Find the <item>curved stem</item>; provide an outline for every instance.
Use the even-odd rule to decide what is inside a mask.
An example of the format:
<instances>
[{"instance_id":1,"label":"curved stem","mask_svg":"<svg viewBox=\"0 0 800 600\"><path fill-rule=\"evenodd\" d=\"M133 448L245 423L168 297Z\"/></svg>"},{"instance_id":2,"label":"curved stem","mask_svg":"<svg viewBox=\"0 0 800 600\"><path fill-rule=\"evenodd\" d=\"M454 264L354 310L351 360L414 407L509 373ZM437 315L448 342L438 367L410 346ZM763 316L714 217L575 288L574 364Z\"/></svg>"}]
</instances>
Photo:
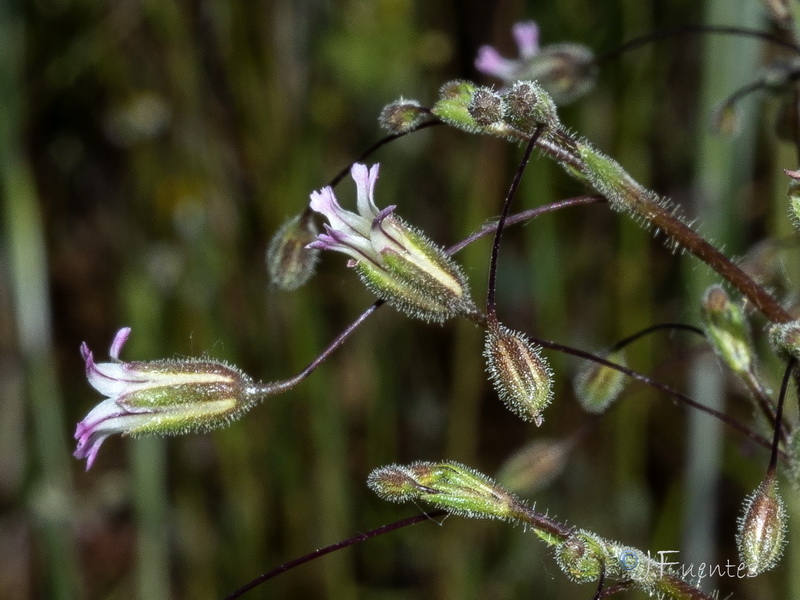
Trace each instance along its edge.
<instances>
[{"instance_id":1,"label":"curved stem","mask_svg":"<svg viewBox=\"0 0 800 600\"><path fill-rule=\"evenodd\" d=\"M523 174L537 141L542 133L544 126L539 124L526 145L525 151L513 179L504 203L495 231L495 235L492 247L490 262L486 309L489 320L496 323L495 293L497 265L499 254L500 243L504 227L510 211L511 204L518 188Z\"/></svg>"},{"instance_id":2,"label":"curved stem","mask_svg":"<svg viewBox=\"0 0 800 600\"><path fill-rule=\"evenodd\" d=\"M374 537L424 521L430 520L447 515L447 511L437 510L425 513L386 525L377 528L319 549L283 564L270 571L259 576L225 597L223 600L235 600L256 587L272 578L293 568L321 557L325 555L362 542Z\"/></svg>"}]
</instances>

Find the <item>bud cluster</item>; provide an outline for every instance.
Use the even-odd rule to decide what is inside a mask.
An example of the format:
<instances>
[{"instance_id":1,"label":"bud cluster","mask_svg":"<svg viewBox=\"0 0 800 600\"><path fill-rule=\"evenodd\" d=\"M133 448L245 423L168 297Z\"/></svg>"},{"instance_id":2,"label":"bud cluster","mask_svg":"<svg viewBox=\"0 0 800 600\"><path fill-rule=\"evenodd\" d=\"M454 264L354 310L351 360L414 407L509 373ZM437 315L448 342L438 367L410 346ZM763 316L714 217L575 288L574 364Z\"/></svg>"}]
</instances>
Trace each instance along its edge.
<instances>
[{"instance_id":1,"label":"bud cluster","mask_svg":"<svg viewBox=\"0 0 800 600\"><path fill-rule=\"evenodd\" d=\"M472 133L485 133L516 140L531 135L540 126L544 127L543 138L562 130L557 114L556 107L551 97L536 81L517 81L509 88L499 92L487 87L481 87L466 81L454 81L444 85L440 91L440 98L433 107L432 113L451 125Z\"/></svg>"}]
</instances>

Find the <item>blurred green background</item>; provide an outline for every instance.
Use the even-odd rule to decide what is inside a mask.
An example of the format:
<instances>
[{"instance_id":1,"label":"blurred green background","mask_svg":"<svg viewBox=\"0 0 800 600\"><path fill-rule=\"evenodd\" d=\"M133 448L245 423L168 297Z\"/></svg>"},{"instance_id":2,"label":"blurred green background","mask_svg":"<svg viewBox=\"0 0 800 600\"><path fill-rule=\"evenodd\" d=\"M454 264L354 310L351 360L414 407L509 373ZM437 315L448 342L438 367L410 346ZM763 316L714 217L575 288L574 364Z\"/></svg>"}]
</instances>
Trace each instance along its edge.
<instances>
[{"instance_id":1,"label":"blurred green background","mask_svg":"<svg viewBox=\"0 0 800 600\"><path fill-rule=\"evenodd\" d=\"M494 476L508 457L531 441L574 442L568 454L560 444L539 468L558 471L553 483L527 494L541 511L650 551L681 550L679 562L735 562L734 529L742 500L764 476L768 453L640 386L632 386L607 416L589 421L574 402L571 380L580 363L549 353L556 375L556 400L539 430L517 420L501 406L484 377L481 331L466 321L431 327L384 308L304 383L262 405L224 431L166 439L108 439L90 473L71 457L74 426L100 398L86 382L78 345L85 340L101 360L119 326L133 327L124 360L205 355L234 363L258 380L280 380L297 373L373 300L338 255L324 255L317 277L293 294L269 286L263 258L271 234L337 172L381 136L376 119L383 105L403 95L431 104L441 84L453 78L481 79L472 65L478 46L492 42L507 56L517 55L509 28L521 18L539 21L543 43L579 41L601 54L638 35L693 22L769 28L758 0L424 2L419 0L175 1L6 0L0 4L0 165L2 181L0 272L0 598L212 599L221 597L263 572L322 546L415 513L419 507L385 504L363 483L371 469L398 461L454 459ZM792 147L777 140L772 127L779 100L758 95L742 105L743 128L734 139L709 135L712 110L776 53L754 40L686 36L662 40L603 64L597 86L587 97L561 111L562 122L619 160L638 180L676 201L716 241L787 298L798 257L792 249L758 241L789 236L782 168L798 167ZM713 276L693 258L673 253L660 241L601 205L565 211L507 231L498 279L499 313L508 326L594 351L650 324L667 321L698 322L698 300ZM392 533L292 570L245 596L255 598L588 598L595 588L569 583L531 533L499 523L451 518ZM497 214L522 149L439 127L383 147L369 162L382 162L376 198L447 246ZM629 356L631 365L748 421L751 414L740 387L726 380L704 346L684 335L658 334L636 344ZM721 578L705 586L739 598L800 597L797 543L774 573L752 580ZM522 209L585 193L546 158L532 161L515 207ZM460 254L477 300L484 296L490 243L483 239ZM765 358L762 370L775 388L778 366ZM355 196L349 178L336 192L346 204Z\"/></svg>"}]
</instances>

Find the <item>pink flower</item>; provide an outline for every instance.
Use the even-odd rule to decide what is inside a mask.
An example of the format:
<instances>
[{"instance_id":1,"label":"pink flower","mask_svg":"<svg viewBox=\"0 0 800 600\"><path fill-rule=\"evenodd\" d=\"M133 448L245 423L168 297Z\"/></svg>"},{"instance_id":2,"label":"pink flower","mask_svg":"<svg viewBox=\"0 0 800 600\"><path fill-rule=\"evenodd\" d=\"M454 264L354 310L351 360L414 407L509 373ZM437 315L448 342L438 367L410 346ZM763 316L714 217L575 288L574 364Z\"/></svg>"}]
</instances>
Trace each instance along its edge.
<instances>
[{"instance_id":1,"label":"pink flower","mask_svg":"<svg viewBox=\"0 0 800 600\"><path fill-rule=\"evenodd\" d=\"M535 81L551 95L555 103L559 105L571 102L590 91L594 85L597 75L597 68L592 50L585 45L572 43L562 43L539 46L539 30L534 20L516 23L512 29L520 57L516 59L504 58L494 47L486 45L479 49L475 65L480 72L499 78L506 84L522 80Z\"/></svg>"},{"instance_id":2,"label":"pink flower","mask_svg":"<svg viewBox=\"0 0 800 600\"><path fill-rule=\"evenodd\" d=\"M73 456L87 459L86 470L91 467L102 444L108 436L118 433L125 435L152 434L171 435L214 428L225 424L242 414L269 391L268 386L254 386L249 377L232 367L215 361L192 359L175 360L171 359L147 362L124 362L119 359L119 354L132 329L125 327L117 332L109 352L112 362L96 363L85 341L81 346L81 353L86 365L86 372L89 383L106 398L93 408L77 426L75 436L77 446Z\"/></svg>"}]
</instances>

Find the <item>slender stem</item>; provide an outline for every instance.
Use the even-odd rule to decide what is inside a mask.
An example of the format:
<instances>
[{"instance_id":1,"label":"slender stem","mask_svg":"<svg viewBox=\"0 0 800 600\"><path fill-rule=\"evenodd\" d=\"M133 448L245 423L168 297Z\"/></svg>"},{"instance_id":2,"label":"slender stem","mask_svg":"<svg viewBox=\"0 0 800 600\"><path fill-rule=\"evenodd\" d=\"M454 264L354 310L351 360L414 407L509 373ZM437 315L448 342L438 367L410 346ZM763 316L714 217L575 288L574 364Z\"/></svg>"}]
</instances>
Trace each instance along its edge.
<instances>
[{"instance_id":1,"label":"slender stem","mask_svg":"<svg viewBox=\"0 0 800 600\"><path fill-rule=\"evenodd\" d=\"M777 408L776 421L771 451L771 455L767 473L767 478L774 478L778 457L778 447L781 430L783 409L788 386L789 379L797 362L793 356L787 363L781 385Z\"/></svg>"},{"instance_id":2,"label":"slender stem","mask_svg":"<svg viewBox=\"0 0 800 600\"><path fill-rule=\"evenodd\" d=\"M621 340L612 346L611 352L620 350L635 341L653 332L666 329L671 330L679 330L688 331L699 335L705 338L704 330L691 325L679 323L662 323L654 325L648 327Z\"/></svg>"},{"instance_id":3,"label":"slender stem","mask_svg":"<svg viewBox=\"0 0 800 600\"><path fill-rule=\"evenodd\" d=\"M447 515L447 511L440 510L418 515L368 531L319 549L300 557L285 563L274 569L259 576L225 597L223 600L235 600L264 582L293 568L331 553L367 540L371 538L403 528L423 521L427 521Z\"/></svg>"},{"instance_id":4,"label":"slender stem","mask_svg":"<svg viewBox=\"0 0 800 600\"><path fill-rule=\"evenodd\" d=\"M574 529L544 515L525 505L520 503L514 507L514 518L555 539L551 545L561 542L565 540L574 533Z\"/></svg>"},{"instance_id":5,"label":"slender stem","mask_svg":"<svg viewBox=\"0 0 800 600\"><path fill-rule=\"evenodd\" d=\"M495 231L495 235L492 247L490 262L487 298L487 313L490 321L496 323L496 316L495 297L497 264L502 233L510 211L511 204L519 186L522 175L529 161L532 152L544 128L543 124L539 125L531 136L511 184L502 209Z\"/></svg>"},{"instance_id":6,"label":"slender stem","mask_svg":"<svg viewBox=\"0 0 800 600\"><path fill-rule=\"evenodd\" d=\"M586 205L597 203L606 202L605 197L598 195L589 195L576 197L559 201L546 205L511 215L506 220L505 225L511 225L530 220L547 213L573 206ZM447 254L452 255L460 251L468 245L481 238L488 236L496 230L497 226L497 222L493 222L485 225L480 229L461 241L453 245L446 249Z\"/></svg>"},{"instance_id":7,"label":"slender stem","mask_svg":"<svg viewBox=\"0 0 800 600\"><path fill-rule=\"evenodd\" d=\"M595 58L594 64L599 65L614 59L626 52L646 45L656 41L672 37L680 37L688 35L705 35L709 34L728 35L739 37L753 37L788 49L800 55L800 49L797 45L766 32L747 28L722 26L694 25L686 25L678 27L665 29L635 38L612 50Z\"/></svg>"},{"instance_id":8,"label":"slender stem","mask_svg":"<svg viewBox=\"0 0 800 600\"><path fill-rule=\"evenodd\" d=\"M768 449L772 449L772 445L769 440L751 430L737 420L721 412L706 406L694 400L690 397L667 385L654 380L641 373L585 351L557 343L528 336L530 341L543 347L589 360L621 372L634 379L670 395L680 402L713 416L730 427L738 431L759 445ZM784 460L788 458L784 452L779 450L780 457Z\"/></svg>"}]
</instances>

